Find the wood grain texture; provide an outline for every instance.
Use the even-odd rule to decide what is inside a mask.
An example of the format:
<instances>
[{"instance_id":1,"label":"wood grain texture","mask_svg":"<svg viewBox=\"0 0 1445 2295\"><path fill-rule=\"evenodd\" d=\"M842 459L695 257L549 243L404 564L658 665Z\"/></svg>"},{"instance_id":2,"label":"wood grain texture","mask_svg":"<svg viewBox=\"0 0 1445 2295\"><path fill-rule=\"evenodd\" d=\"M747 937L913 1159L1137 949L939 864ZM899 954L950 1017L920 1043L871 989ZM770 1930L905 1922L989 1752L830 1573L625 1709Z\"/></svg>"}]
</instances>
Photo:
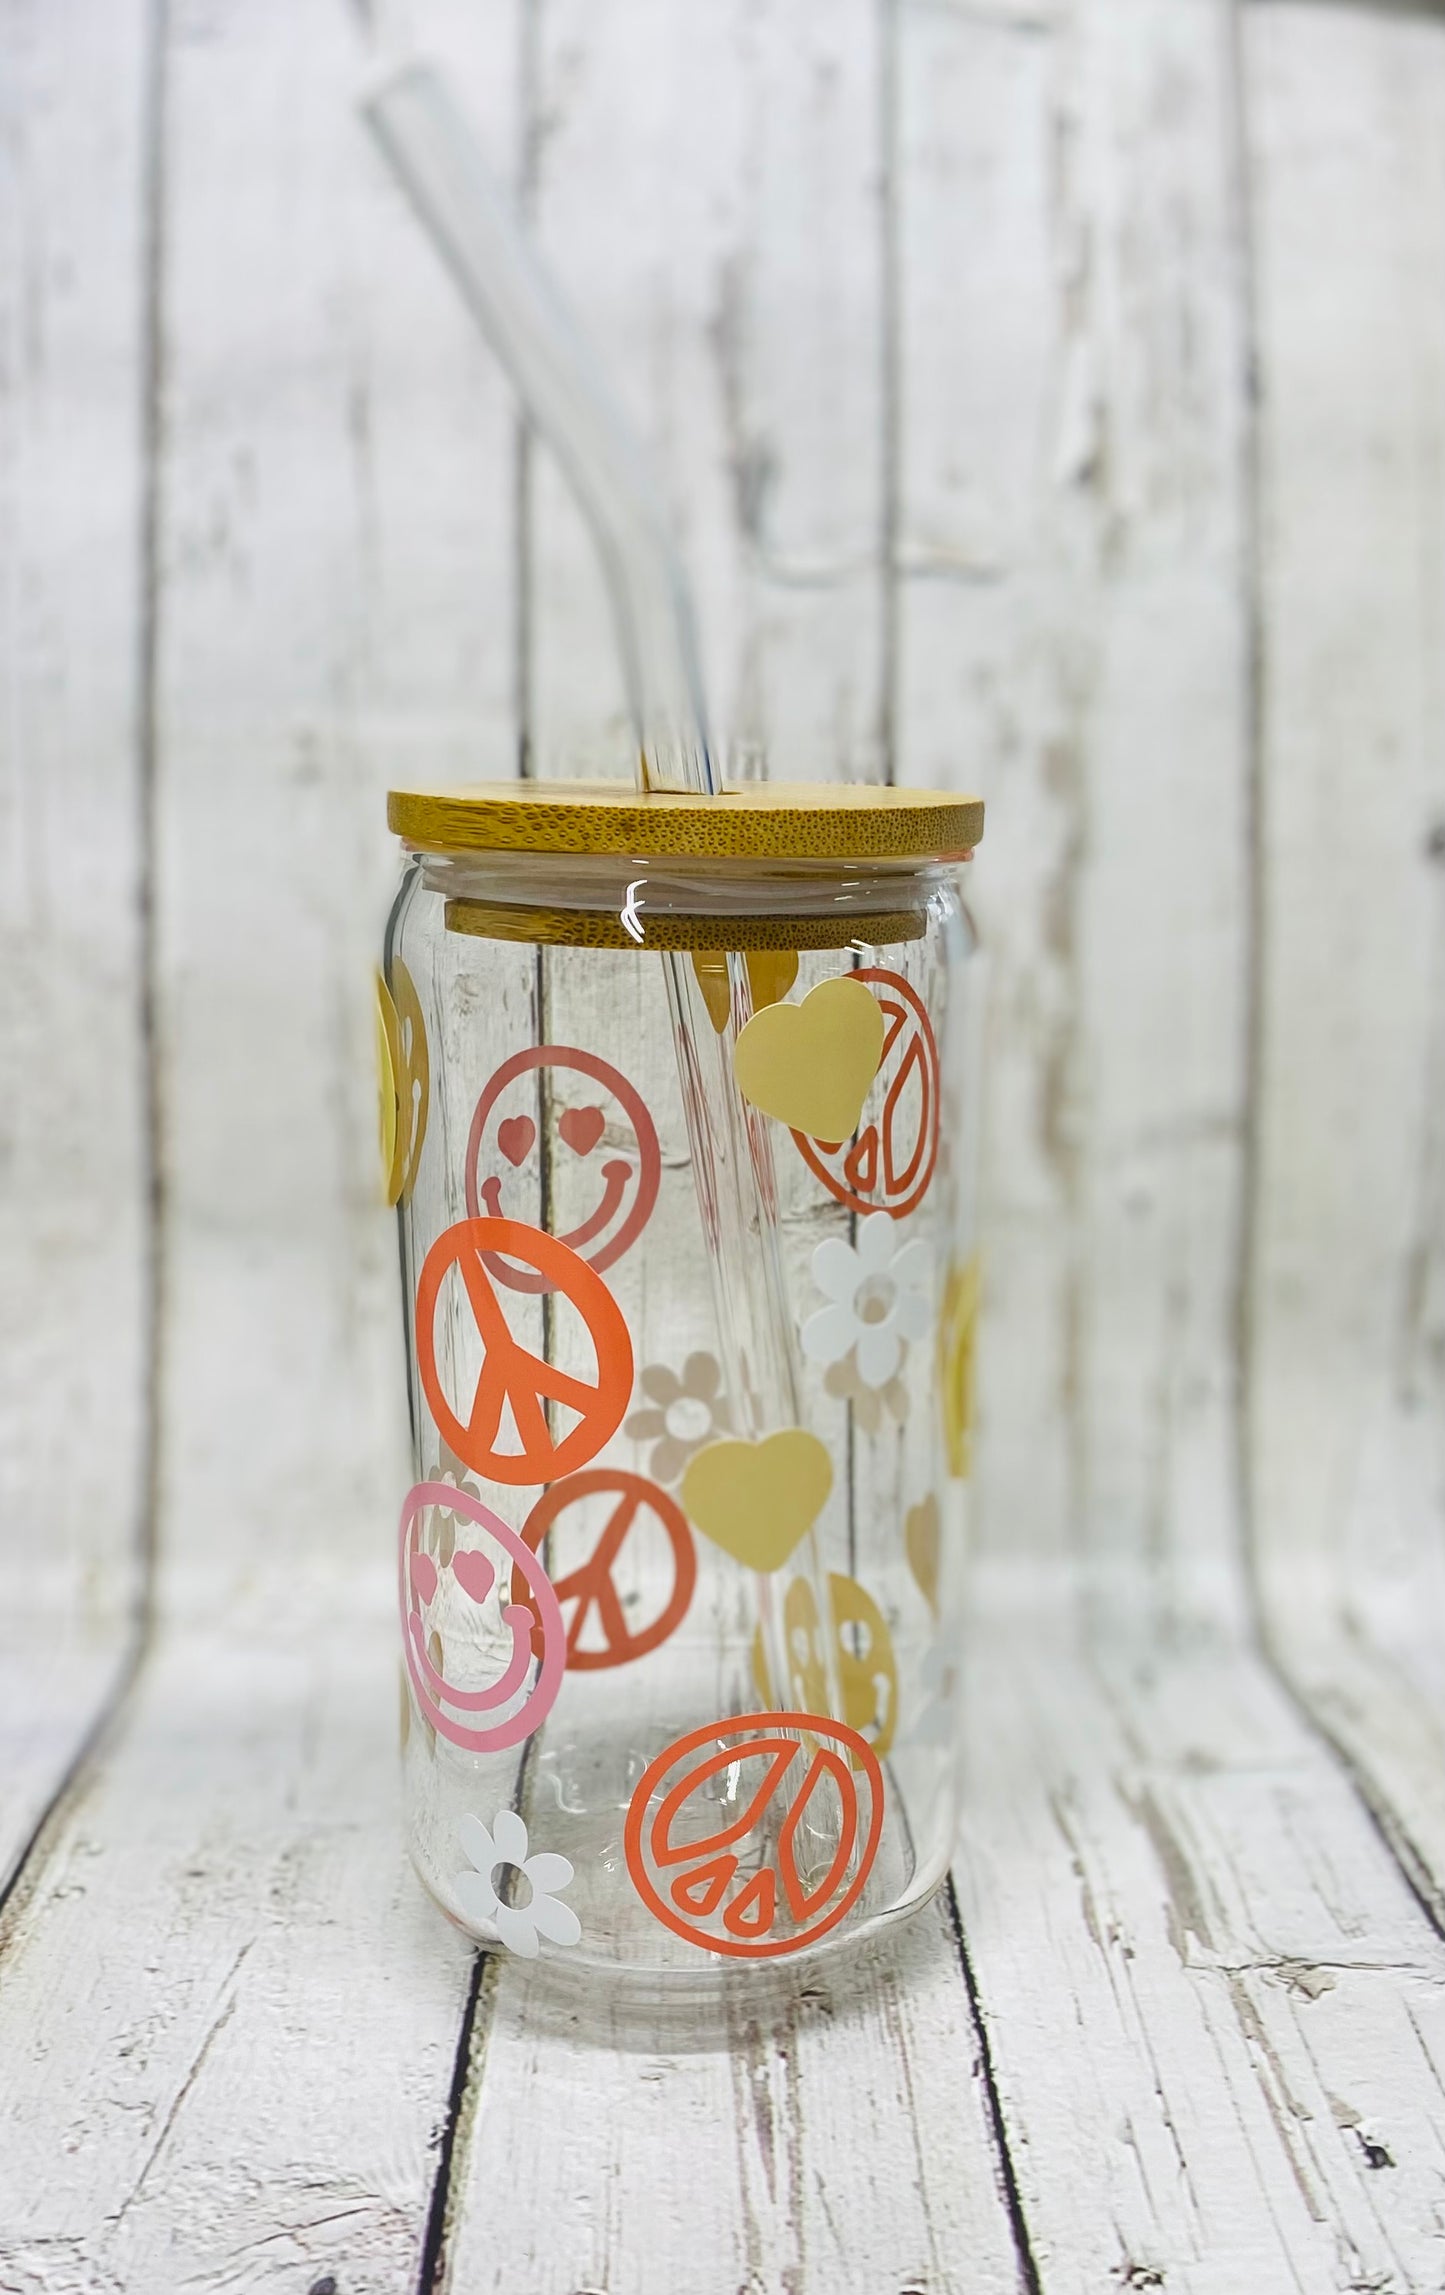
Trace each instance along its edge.
<instances>
[{"instance_id":1,"label":"wood grain texture","mask_svg":"<svg viewBox=\"0 0 1445 2295\"><path fill-rule=\"evenodd\" d=\"M1244 2287L1309 2291L1433 2287L1438 2276L1437 2198L1445 2120L1440 2084L1443 1950L1339 1768L1263 1668L1228 1635L1185 1629L1149 1643L1132 1630L1080 1642L1035 1593L1028 1607L971 1639L969 1738L972 1759L957 1885L1028 2236L1042 2286L1070 2294L1117 2285L1225 2295Z\"/></svg>"},{"instance_id":2,"label":"wood grain texture","mask_svg":"<svg viewBox=\"0 0 1445 2295\"><path fill-rule=\"evenodd\" d=\"M400 763L441 772L509 762L511 670L494 643L510 612L509 408L351 112L363 55L344 11L179 6L168 12L165 64L156 797L166 1274L160 1371L163 1632L122 1729L43 1837L10 1904L3 1952L13 2126L0 2150L0 2283L29 2288L310 2285L326 2276L390 2291L416 2275L468 1974L468 1957L429 1912L403 1864L395 1779L396 1651L386 1566L403 1465L393 1239L378 1206L369 983L394 870L381 794ZM451 27L477 77L511 69L506 22L456 10ZM138 1058L117 997L85 1022L107 1061ZM122 874L134 846L97 816L93 864ZM104 945L134 998L132 946L117 920ZM67 64L60 12L47 12L43 45L55 79ZM102 785L109 801L130 790L112 753Z\"/></svg>"},{"instance_id":3,"label":"wood grain texture","mask_svg":"<svg viewBox=\"0 0 1445 2295\"><path fill-rule=\"evenodd\" d=\"M367 139L354 108L366 52L344 11L267 3L235 13L178 8L172 23L166 132L166 362L159 725L161 966L171 1224L163 1402L168 1598L265 1614L275 1576L363 1570L385 1549L385 1523L404 1480L393 1235L378 1214L370 982L397 861L384 821L384 788L399 773L507 772L511 757L511 407L450 285ZM507 17L438 9L438 37L506 123L514 52Z\"/></svg>"},{"instance_id":4,"label":"wood grain texture","mask_svg":"<svg viewBox=\"0 0 1445 2295\"><path fill-rule=\"evenodd\" d=\"M1252 10L1245 23L1260 374L1263 956L1250 1393L1254 1534L1270 1629L1295 1681L1348 1754L1438 1914L1445 1911L1445 1682L1431 1629L1445 1595L1442 1567L1442 1057L1445 1053L1445 888L1438 849L1445 812L1442 531L1445 515L1445 25L1426 16L1295 7Z\"/></svg>"},{"instance_id":5,"label":"wood grain texture","mask_svg":"<svg viewBox=\"0 0 1445 2295\"><path fill-rule=\"evenodd\" d=\"M1440 908L1441 28L1420 11L1254 6L1241 36L1253 193L1245 216L1231 11L1219 0L836 0L833 7L426 0L416 30L447 61L660 460L697 578L721 746L739 768L985 786L992 812L977 892L997 971L981 1575L969 1667L969 1818L957 1893L877 1964L685 2037L476 1966L403 1869L395 1779L389 1524L405 1471L391 1235L375 1206L367 987L392 867L379 802L388 780L631 765L616 665L592 549L353 118L361 11L171 0L159 144L147 150L142 12L9 6L3 460L7 605L5 1053L38 1088L7 1103L2 1550L27 1568L45 1479L68 1473L55 1586L114 1622L130 1580L113 1501L137 1487L144 1234L136 885L156 879L163 1155L162 1632L120 1728L45 1831L0 1920L0 2287L24 2295L223 2288L462 2289L819 2295L1162 2286L1194 2295L1438 2286L1443 1950L1339 1764L1240 1630L1237 1323L1248 1335L1251 1514L1273 1639L1441 1919L1445 1683L1416 1621L1438 1613ZM162 186L155 849L135 829L143 447L142 180L149 155ZM97 1680L89 1641L39 1646L41 1685L4 1666L0 1865L58 1775ZM652 1284L650 1349L696 1343L697 1267ZM1251 533L1250 283L1260 387L1260 528ZM548 1024L582 1031L586 994L559 991ZM1263 648L1254 754L1250 638Z\"/></svg>"},{"instance_id":6,"label":"wood grain texture","mask_svg":"<svg viewBox=\"0 0 1445 2295\"><path fill-rule=\"evenodd\" d=\"M533 76L536 140L528 203L538 237L660 469L695 587L716 747L736 778L768 770L779 779L884 777L888 761L885 364L881 15L873 0L843 0L828 10L710 6L682 15L659 0L608 12L553 0L537 11ZM546 457L537 458L529 530L529 756L537 772L633 768L606 601L591 544Z\"/></svg>"},{"instance_id":7,"label":"wood grain texture","mask_svg":"<svg viewBox=\"0 0 1445 2295\"><path fill-rule=\"evenodd\" d=\"M147 1513L147 1140L142 950L145 606L148 46L143 6L78 6L63 15L13 1L0 12L5 87L0 162L0 643L5 679L0 724L0 1030L7 1082L0 1136L0 1886L114 1682L129 1635Z\"/></svg>"},{"instance_id":8,"label":"wood grain texture","mask_svg":"<svg viewBox=\"0 0 1445 2295\"><path fill-rule=\"evenodd\" d=\"M981 1348L980 1538L987 1549L1073 1554L1147 1604L1229 1603L1236 1585L1233 1330L1244 1086L1246 669L1241 285L1230 124L1228 8L1131 3L1020 12L905 6L900 49L901 552L899 758L908 779L974 774L989 800L988 855L974 888L994 976L986 1186L988 1332Z\"/></svg>"},{"instance_id":9,"label":"wood grain texture","mask_svg":"<svg viewBox=\"0 0 1445 2295\"><path fill-rule=\"evenodd\" d=\"M24 2295L169 2286L289 2291L327 2276L366 2295L390 2295L415 2281L470 1956L422 1896L403 1853L397 1763L395 1630L389 1608L378 1615L319 1607L290 1638L173 1632L150 1668L103 1769L70 1804L4 1915L0 2058L8 2066L0 2156L0 2287Z\"/></svg>"},{"instance_id":10,"label":"wood grain texture","mask_svg":"<svg viewBox=\"0 0 1445 2295\"><path fill-rule=\"evenodd\" d=\"M686 2286L691 2295L733 2295L738 2288L856 2289L924 2287L933 2295L1013 2290L1023 2285L1001 2188L981 2067L954 1944L941 1908L932 1909L894 1946L790 1999L658 2019L566 1994L550 2006L512 1965L496 1969L473 2069L475 2100L453 2168L453 2217L442 2286L487 2295L523 2286L545 2295L606 2287L611 2295L651 2295ZM540 2140L518 2144L521 2114Z\"/></svg>"}]
</instances>

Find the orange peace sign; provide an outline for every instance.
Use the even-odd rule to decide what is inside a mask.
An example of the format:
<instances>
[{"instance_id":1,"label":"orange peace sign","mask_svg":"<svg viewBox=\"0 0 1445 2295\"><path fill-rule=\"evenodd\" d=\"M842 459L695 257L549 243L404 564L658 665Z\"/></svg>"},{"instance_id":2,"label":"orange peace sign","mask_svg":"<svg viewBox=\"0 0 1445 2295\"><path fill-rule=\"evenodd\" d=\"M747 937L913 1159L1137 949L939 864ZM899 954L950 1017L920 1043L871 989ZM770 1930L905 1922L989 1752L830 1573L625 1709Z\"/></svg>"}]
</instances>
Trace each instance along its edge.
<instances>
[{"instance_id":1,"label":"orange peace sign","mask_svg":"<svg viewBox=\"0 0 1445 2295\"><path fill-rule=\"evenodd\" d=\"M558 1516L581 1500L600 1492L612 1493L616 1501L590 1555L576 1567L551 1581L560 1603L576 1603L567 1629L567 1667L571 1670L601 1670L639 1659L665 1641L686 1613L696 1584L697 1562L690 1525L678 1504L654 1483L633 1472L603 1467L586 1470L552 1486L535 1504L521 1532L525 1543L535 1554ZM672 1586L663 1609L651 1622L635 1631L629 1626L612 1573L619 1555L642 1510L655 1515L669 1541L673 1568ZM511 1599L536 1611L520 1566L513 1567ZM604 1639L602 1648L578 1646L593 1610ZM540 1617L532 1638L537 1656L544 1654Z\"/></svg>"},{"instance_id":2,"label":"orange peace sign","mask_svg":"<svg viewBox=\"0 0 1445 2295\"><path fill-rule=\"evenodd\" d=\"M863 1127L852 1142L824 1143L795 1130L792 1135L806 1163L837 1200L859 1215L882 1209L901 1220L921 1203L933 1178L940 1133L940 1079L937 1043L925 1004L905 977L885 967L861 967L846 977L872 985L887 1026L877 1075L885 1090L879 1120Z\"/></svg>"},{"instance_id":3,"label":"orange peace sign","mask_svg":"<svg viewBox=\"0 0 1445 2295\"><path fill-rule=\"evenodd\" d=\"M624 1847L629 1873L646 1906L674 1934L705 1949L733 1957L770 1958L800 1950L833 1929L857 1902L876 1856L883 1823L883 1776L877 1757L862 1737L844 1725L810 1714L771 1711L708 1724L678 1739L651 1763L635 1788L624 1827ZM718 1798L724 1776L733 1800Z\"/></svg>"},{"instance_id":4,"label":"orange peace sign","mask_svg":"<svg viewBox=\"0 0 1445 2295\"><path fill-rule=\"evenodd\" d=\"M511 1486L548 1482L592 1460L620 1425L633 1385L633 1355L627 1325L606 1284L577 1253L543 1231L514 1220L480 1216L457 1223L438 1236L423 1264L416 1294L416 1354L422 1388L438 1429L455 1454L477 1474ZM593 1385L532 1354L513 1335L493 1285L487 1255L499 1251L540 1271L546 1288L569 1298L586 1325L598 1368ZM453 1267L460 1277L483 1348L483 1357L466 1419L457 1414L443 1387L436 1362L435 1332L442 1285ZM576 1424L555 1441L546 1417L548 1400L576 1414ZM522 1448L512 1452L496 1448L508 1407Z\"/></svg>"}]
</instances>

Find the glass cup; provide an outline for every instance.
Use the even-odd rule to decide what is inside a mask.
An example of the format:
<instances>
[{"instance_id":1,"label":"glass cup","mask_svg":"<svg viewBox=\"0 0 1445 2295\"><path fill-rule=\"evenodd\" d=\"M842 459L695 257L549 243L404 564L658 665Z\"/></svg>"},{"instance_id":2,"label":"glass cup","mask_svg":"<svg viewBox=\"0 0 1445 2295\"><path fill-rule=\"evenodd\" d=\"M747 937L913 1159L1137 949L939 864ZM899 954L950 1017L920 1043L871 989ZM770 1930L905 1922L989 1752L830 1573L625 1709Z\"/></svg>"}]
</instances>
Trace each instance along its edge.
<instances>
[{"instance_id":1,"label":"glass cup","mask_svg":"<svg viewBox=\"0 0 1445 2295\"><path fill-rule=\"evenodd\" d=\"M613 786L523 783L453 792L393 791L389 819L408 849L377 984L383 1164L399 1223L415 1479L402 1510L397 1551L406 1804L411 1852L427 1888L470 1934L532 1960L696 1989L748 1964L807 1961L876 1932L922 1905L947 1873L957 1805L956 1659L978 1279L974 1221L978 963L958 878L983 819L976 801L918 791L762 785L714 798L641 794Z\"/></svg>"}]
</instances>

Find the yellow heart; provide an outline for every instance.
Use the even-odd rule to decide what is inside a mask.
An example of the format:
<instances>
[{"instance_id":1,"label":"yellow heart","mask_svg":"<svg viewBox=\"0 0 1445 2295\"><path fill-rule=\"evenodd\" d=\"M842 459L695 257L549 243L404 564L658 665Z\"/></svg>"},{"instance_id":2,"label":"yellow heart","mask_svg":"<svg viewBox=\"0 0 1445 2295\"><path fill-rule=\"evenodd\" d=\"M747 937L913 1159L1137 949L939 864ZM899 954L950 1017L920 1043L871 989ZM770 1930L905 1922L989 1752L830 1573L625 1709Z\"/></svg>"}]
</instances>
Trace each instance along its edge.
<instances>
[{"instance_id":1,"label":"yellow heart","mask_svg":"<svg viewBox=\"0 0 1445 2295\"><path fill-rule=\"evenodd\" d=\"M765 1573L780 1569L820 1514L832 1487L833 1467L827 1448L815 1435L791 1427L756 1443L726 1439L708 1445L693 1457L681 1482L683 1508L697 1528L745 1566Z\"/></svg>"},{"instance_id":2,"label":"yellow heart","mask_svg":"<svg viewBox=\"0 0 1445 2295\"><path fill-rule=\"evenodd\" d=\"M863 983L845 975L822 982L797 1005L778 1003L756 1013L739 1035L733 1054L734 1073L740 1092L758 1108L805 1135L830 1144L848 1139L855 1129L882 1055L885 1026L881 1007Z\"/></svg>"}]
</instances>

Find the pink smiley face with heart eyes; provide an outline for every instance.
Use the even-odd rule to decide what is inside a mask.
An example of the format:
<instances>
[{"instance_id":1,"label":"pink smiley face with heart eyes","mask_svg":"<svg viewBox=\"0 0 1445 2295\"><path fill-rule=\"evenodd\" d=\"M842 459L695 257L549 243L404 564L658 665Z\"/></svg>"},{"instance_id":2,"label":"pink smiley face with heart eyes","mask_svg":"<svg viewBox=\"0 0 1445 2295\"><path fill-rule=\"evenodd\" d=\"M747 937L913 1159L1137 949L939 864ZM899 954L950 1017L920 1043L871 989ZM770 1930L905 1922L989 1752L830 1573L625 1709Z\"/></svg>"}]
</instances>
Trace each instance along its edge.
<instances>
[{"instance_id":1,"label":"pink smiley face with heart eyes","mask_svg":"<svg viewBox=\"0 0 1445 2295\"><path fill-rule=\"evenodd\" d=\"M592 1054L571 1047L541 1046L515 1054L499 1067L480 1096L471 1122L465 1162L466 1197L470 1217L531 1217L532 1207L507 1200L508 1179L524 1176L539 1145L535 1076L543 1069L557 1070L559 1087L569 1072L611 1102L621 1115L622 1144L608 1145L609 1111L595 1097L563 1107L555 1125L561 1148L552 1166L553 1197L578 1193L573 1183L579 1167L596 1168L597 1186L588 1189L583 1214L556 1237L600 1273L622 1256L643 1230L655 1206L661 1171L660 1147L651 1115L634 1086L616 1068ZM540 1293L552 1287L536 1269L518 1267L494 1252L486 1256L490 1274L514 1290Z\"/></svg>"},{"instance_id":2,"label":"pink smiley face with heart eyes","mask_svg":"<svg viewBox=\"0 0 1445 2295\"><path fill-rule=\"evenodd\" d=\"M422 1713L440 1735L469 1752L497 1752L521 1742L539 1727L556 1700L566 1665L566 1629L558 1597L538 1556L496 1514L469 1493L449 1483L422 1482L409 1491L400 1520L399 1589L404 1653L410 1681ZM453 1643L480 1643L485 1607L501 1583L511 1585L513 1569L521 1569L530 1604L505 1601L498 1613L511 1653L489 1679L452 1680L428 1655L428 1639L438 1617L450 1619ZM435 1505L480 1527L506 1557L500 1568L482 1547L458 1548L444 1567L418 1541L425 1516ZM489 1670L489 1659L480 1656L471 1670L479 1675Z\"/></svg>"}]
</instances>

